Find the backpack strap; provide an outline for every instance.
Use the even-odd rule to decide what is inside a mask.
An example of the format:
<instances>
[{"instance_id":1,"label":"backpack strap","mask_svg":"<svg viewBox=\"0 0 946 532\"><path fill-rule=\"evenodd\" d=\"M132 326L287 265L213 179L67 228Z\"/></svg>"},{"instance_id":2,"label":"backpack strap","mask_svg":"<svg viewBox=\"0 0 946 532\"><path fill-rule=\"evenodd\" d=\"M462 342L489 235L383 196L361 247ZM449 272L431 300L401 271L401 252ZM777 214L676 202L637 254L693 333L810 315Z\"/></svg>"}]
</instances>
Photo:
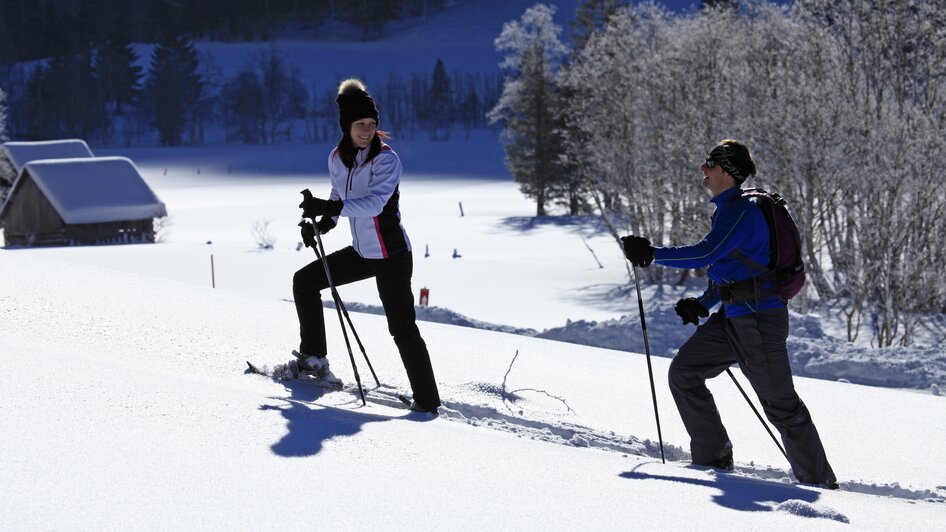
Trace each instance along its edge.
<instances>
[{"instance_id":1,"label":"backpack strap","mask_svg":"<svg viewBox=\"0 0 946 532\"><path fill-rule=\"evenodd\" d=\"M724 303L749 302L777 295L776 284L777 274L766 266L750 258L737 248L731 251L728 256L741 262L750 268L759 272L757 276L737 282L718 286L720 298ZM764 189L744 189L741 195L735 197L730 200L742 199L748 201L753 197L767 194ZM768 284L769 288L763 289L762 284ZM774 237L770 230L770 239ZM768 223L765 224L768 230Z\"/></svg>"},{"instance_id":2,"label":"backpack strap","mask_svg":"<svg viewBox=\"0 0 946 532\"><path fill-rule=\"evenodd\" d=\"M728 255L733 258L739 260L751 268L764 273L770 271L767 267L762 265L756 261L748 257L744 254L738 249L733 249Z\"/></svg>"},{"instance_id":3,"label":"backpack strap","mask_svg":"<svg viewBox=\"0 0 946 532\"><path fill-rule=\"evenodd\" d=\"M751 259L744 254L738 248L733 250L727 255L729 256L742 262L742 263L755 270L764 273L770 271L768 267L757 262ZM742 199L748 201L754 196L766 194L766 191L760 188L755 188L751 189L744 189L741 194L728 200L733 201L738 199Z\"/></svg>"}]
</instances>

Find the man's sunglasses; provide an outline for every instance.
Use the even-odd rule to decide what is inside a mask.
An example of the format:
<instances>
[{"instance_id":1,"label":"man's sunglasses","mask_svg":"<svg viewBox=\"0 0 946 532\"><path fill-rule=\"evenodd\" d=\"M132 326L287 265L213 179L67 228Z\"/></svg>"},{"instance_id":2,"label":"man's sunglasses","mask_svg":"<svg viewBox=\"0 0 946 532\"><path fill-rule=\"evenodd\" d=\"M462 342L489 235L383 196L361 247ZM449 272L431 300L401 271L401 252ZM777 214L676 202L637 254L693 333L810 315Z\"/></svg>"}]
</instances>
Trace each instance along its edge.
<instances>
[{"instance_id":1,"label":"man's sunglasses","mask_svg":"<svg viewBox=\"0 0 946 532\"><path fill-rule=\"evenodd\" d=\"M704 165L710 169L720 166L725 171L734 177L738 177L738 172L735 167L728 158L727 155L723 149L716 148L705 158Z\"/></svg>"}]
</instances>

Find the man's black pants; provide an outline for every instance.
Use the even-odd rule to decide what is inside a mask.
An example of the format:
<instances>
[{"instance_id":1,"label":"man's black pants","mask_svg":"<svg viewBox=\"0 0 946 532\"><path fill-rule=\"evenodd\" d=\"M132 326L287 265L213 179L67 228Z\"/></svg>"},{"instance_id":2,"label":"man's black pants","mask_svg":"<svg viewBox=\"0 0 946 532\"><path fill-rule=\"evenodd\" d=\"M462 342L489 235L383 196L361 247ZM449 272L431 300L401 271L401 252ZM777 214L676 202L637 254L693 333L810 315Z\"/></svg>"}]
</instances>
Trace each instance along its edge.
<instances>
[{"instance_id":1,"label":"man's black pants","mask_svg":"<svg viewBox=\"0 0 946 532\"><path fill-rule=\"evenodd\" d=\"M725 455L732 447L711 393L705 385L707 379L715 377L737 362L758 396L767 418L779 431L793 471L798 482L813 484L827 484L837 481L827 460L822 442L808 410L795 391L787 352L788 312L784 307L727 319L723 310L713 314L680 349L670 366L669 376L670 388L684 424L691 438L691 453L694 464L705 464Z\"/></svg>"},{"instance_id":2,"label":"man's black pants","mask_svg":"<svg viewBox=\"0 0 946 532\"><path fill-rule=\"evenodd\" d=\"M413 391L414 400L420 405L431 410L440 405L440 398L426 345L417 327L411 285L413 265L411 252L403 252L385 259L364 259L350 246L326 256L334 284L338 286L375 277L390 332L398 349ZM329 286L322 262L316 260L295 273L293 280L293 293L300 326L300 352L309 355L326 356L327 351L321 291Z\"/></svg>"}]
</instances>

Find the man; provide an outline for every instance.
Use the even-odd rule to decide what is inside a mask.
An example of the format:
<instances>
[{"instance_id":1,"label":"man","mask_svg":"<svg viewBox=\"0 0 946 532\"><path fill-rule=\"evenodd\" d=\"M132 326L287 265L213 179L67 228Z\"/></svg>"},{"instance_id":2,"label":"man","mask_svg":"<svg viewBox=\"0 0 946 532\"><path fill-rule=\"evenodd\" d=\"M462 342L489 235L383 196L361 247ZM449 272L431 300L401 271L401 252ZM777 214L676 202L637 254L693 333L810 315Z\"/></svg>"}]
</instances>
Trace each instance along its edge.
<instances>
[{"instance_id":1,"label":"man","mask_svg":"<svg viewBox=\"0 0 946 532\"><path fill-rule=\"evenodd\" d=\"M710 232L698 243L690 246L654 248L646 238L630 235L622 238L626 256L635 266L646 267L653 263L679 268L708 268L709 288L698 298L683 298L674 307L684 324L698 325L696 331L680 349L670 366L669 381L672 394L691 440L691 456L694 464L730 470L734 468L732 445L705 381L718 375L737 362L758 396L768 419L780 432L795 478L802 483L837 489L836 479L808 410L795 391L787 353L788 313L785 302L778 296L770 276L753 284L759 273L751 264L770 264L770 234L764 215L756 204L742 197L741 184L757 171L746 144L727 138L712 149L700 168L704 176L703 184L711 193L716 210ZM709 309L720 302L723 306L700 326L699 318L709 316Z\"/></svg>"}]
</instances>

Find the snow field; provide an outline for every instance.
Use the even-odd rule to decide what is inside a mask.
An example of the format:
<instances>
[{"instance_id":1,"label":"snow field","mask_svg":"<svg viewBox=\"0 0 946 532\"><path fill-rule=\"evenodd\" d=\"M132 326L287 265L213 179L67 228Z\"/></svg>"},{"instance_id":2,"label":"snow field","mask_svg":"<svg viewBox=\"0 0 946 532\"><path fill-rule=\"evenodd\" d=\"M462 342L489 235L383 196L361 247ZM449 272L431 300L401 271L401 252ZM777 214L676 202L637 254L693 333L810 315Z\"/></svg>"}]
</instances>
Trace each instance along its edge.
<instances>
[{"instance_id":1,"label":"snow field","mask_svg":"<svg viewBox=\"0 0 946 532\"><path fill-rule=\"evenodd\" d=\"M6 326L0 348L7 370L2 376L0 464L2 468L0 517L11 529L56 528L310 528L314 522L333 529L378 525L427 529L457 528L620 529L632 527L685 528L698 520L707 528L830 528L845 521L868 528L931 528L944 514L942 491L943 468L936 447L945 432L939 397L803 379L797 385L813 412L841 481L855 491L829 492L784 483L785 465L735 390L714 389L735 444L740 475L723 475L656 460L653 447L644 445L646 456L635 455L636 443L655 436L645 365L641 356L500 333L422 323L447 409L438 419L373 404L363 408L346 393L327 393L304 383L282 384L243 372L246 357L263 364L285 362L295 326L291 303L38 258L15 252L0 252L0 265L8 276L0 291ZM385 384L405 389L406 380L382 317L354 313L353 319ZM658 385L664 436L671 454L686 443L665 387ZM333 369L345 380L352 380L338 329L329 325ZM616 452L586 447L585 442L623 443ZM656 378L666 374L666 360L654 359ZM858 493L874 482L881 497ZM906 449L877 460L878 450ZM888 436L878 437L877 426L892 429Z\"/></svg>"}]
</instances>

